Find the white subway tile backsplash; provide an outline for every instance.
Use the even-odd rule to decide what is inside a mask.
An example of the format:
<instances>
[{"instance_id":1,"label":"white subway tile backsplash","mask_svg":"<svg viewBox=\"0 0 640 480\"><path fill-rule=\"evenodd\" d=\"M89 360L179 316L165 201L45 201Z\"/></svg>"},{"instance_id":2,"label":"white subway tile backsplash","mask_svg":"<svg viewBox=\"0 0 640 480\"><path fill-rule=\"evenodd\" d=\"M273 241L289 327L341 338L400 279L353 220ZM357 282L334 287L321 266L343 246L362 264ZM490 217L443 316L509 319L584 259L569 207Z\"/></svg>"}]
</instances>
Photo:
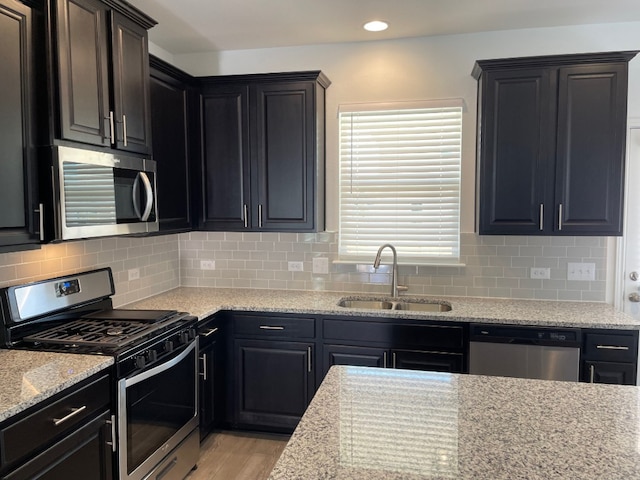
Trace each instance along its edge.
<instances>
[{"instance_id":1,"label":"white subway tile backsplash","mask_svg":"<svg viewBox=\"0 0 640 480\"><path fill-rule=\"evenodd\" d=\"M409 294L460 295L517 298L538 298L568 300L588 300L604 301L606 271L606 239L589 237L478 236L472 233L461 234L461 267L435 266L399 266L399 282L409 286ZM277 288L323 290L387 294L390 279L388 264L374 272L370 264L356 265L330 262L337 259L337 236L336 232L308 233L204 233L192 232L180 236L180 253L182 258L206 256L219 262L224 259L246 260L243 266L234 262L215 264L221 274L215 281L215 287L228 286L228 280L237 277L251 279L251 288ZM568 258L574 258L576 262L591 262L596 264L596 282L567 282L566 277L566 266ZM181 266L181 285L193 285L193 279L198 277L197 267L182 261ZM330 258L329 273L320 277L312 272L312 259L319 256ZM544 282L528 278L531 267L551 268L551 279ZM304 272L288 272L288 261L303 261ZM194 253L194 245L202 248Z\"/></svg>"}]
</instances>

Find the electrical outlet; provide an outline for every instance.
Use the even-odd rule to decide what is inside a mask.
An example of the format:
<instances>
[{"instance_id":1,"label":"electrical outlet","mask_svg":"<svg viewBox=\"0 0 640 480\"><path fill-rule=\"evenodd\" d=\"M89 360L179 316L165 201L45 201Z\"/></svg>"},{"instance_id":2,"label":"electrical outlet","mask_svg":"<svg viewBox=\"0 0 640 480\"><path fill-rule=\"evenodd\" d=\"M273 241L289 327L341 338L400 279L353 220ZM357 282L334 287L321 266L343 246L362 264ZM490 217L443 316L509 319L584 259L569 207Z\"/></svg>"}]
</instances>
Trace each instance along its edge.
<instances>
[{"instance_id":1,"label":"electrical outlet","mask_svg":"<svg viewBox=\"0 0 640 480\"><path fill-rule=\"evenodd\" d=\"M567 263L567 279L575 281L595 281L595 263Z\"/></svg>"},{"instance_id":2,"label":"electrical outlet","mask_svg":"<svg viewBox=\"0 0 640 480\"><path fill-rule=\"evenodd\" d=\"M139 268L128 269L128 280L131 281L136 280L140 278L140 272Z\"/></svg>"},{"instance_id":3,"label":"electrical outlet","mask_svg":"<svg viewBox=\"0 0 640 480\"><path fill-rule=\"evenodd\" d=\"M312 270L314 274L327 274L329 273L328 268L328 258L324 257L316 257L318 258L313 258L313 261Z\"/></svg>"},{"instance_id":4,"label":"electrical outlet","mask_svg":"<svg viewBox=\"0 0 640 480\"><path fill-rule=\"evenodd\" d=\"M215 270L215 261L213 260L201 260L200 263L200 269L203 270Z\"/></svg>"},{"instance_id":5,"label":"electrical outlet","mask_svg":"<svg viewBox=\"0 0 640 480\"><path fill-rule=\"evenodd\" d=\"M295 271L299 272L303 271L303 262L299 261L289 261L288 264L288 271Z\"/></svg>"},{"instance_id":6,"label":"electrical outlet","mask_svg":"<svg viewBox=\"0 0 640 480\"><path fill-rule=\"evenodd\" d=\"M550 268L531 268L530 271L530 278L533 279L550 279Z\"/></svg>"}]
</instances>

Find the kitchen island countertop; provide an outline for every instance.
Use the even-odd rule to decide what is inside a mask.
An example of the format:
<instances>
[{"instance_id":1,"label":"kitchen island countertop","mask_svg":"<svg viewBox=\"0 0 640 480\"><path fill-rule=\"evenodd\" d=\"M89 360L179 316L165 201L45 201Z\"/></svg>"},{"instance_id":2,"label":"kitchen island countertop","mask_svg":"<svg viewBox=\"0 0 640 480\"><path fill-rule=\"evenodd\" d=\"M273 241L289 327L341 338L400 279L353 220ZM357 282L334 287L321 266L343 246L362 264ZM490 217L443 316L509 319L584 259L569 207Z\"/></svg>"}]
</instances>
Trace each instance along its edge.
<instances>
[{"instance_id":1,"label":"kitchen island countertop","mask_svg":"<svg viewBox=\"0 0 640 480\"><path fill-rule=\"evenodd\" d=\"M8 350L0 349L0 407L0 422L36 404L108 367L113 364L113 358L96 355L86 355L20 350Z\"/></svg>"},{"instance_id":2,"label":"kitchen island countertop","mask_svg":"<svg viewBox=\"0 0 640 480\"><path fill-rule=\"evenodd\" d=\"M333 366L328 373L271 474L270 480L317 479L381 480L454 479L619 479L640 478L640 387L535 380L358 367Z\"/></svg>"},{"instance_id":3,"label":"kitchen island countertop","mask_svg":"<svg viewBox=\"0 0 640 480\"><path fill-rule=\"evenodd\" d=\"M354 316L420 319L541 326L619 329L640 329L640 322L625 313L617 311L610 304L591 302L572 302L533 300L499 299L494 298L429 296L413 297L408 295L399 299L415 298L425 301L443 301L451 304L451 311L443 312L391 311L387 310L353 309L338 307L338 301L343 297L367 299L375 296L368 294L359 294L317 291L213 288L199 287L180 287L164 293L127 305L126 308L174 310L185 311L203 319L219 311L225 310Z\"/></svg>"}]
</instances>

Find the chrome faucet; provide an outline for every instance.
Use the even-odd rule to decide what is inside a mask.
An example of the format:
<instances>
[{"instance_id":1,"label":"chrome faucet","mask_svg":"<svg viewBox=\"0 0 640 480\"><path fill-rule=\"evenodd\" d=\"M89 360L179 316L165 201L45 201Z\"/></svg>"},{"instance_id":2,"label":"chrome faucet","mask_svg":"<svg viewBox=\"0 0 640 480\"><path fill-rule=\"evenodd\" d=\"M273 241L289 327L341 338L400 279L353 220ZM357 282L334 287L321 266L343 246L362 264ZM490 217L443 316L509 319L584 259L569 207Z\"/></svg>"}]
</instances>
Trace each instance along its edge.
<instances>
[{"instance_id":1,"label":"chrome faucet","mask_svg":"<svg viewBox=\"0 0 640 480\"><path fill-rule=\"evenodd\" d=\"M379 248L377 253L373 264L373 268L376 269L380 266L382 250L388 247L391 249L393 256L393 263L391 283L391 295L394 299L399 296L399 289L404 291L408 289L408 287L398 285L398 273L397 258L397 254L396 250L394 246L390 244L384 244Z\"/></svg>"}]
</instances>

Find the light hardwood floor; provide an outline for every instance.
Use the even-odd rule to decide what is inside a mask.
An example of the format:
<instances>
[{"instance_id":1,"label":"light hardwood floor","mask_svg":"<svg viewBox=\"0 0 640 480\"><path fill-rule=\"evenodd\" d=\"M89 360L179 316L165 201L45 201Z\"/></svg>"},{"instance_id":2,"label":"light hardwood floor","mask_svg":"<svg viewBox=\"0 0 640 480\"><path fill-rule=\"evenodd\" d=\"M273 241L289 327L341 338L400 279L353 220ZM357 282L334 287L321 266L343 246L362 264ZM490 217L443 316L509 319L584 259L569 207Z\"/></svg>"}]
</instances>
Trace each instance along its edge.
<instances>
[{"instance_id":1,"label":"light hardwood floor","mask_svg":"<svg viewBox=\"0 0 640 480\"><path fill-rule=\"evenodd\" d=\"M187 476L185 480L266 480L289 439L289 435L280 435L240 432L221 431L215 431L207 436L201 446L198 467Z\"/></svg>"}]
</instances>

